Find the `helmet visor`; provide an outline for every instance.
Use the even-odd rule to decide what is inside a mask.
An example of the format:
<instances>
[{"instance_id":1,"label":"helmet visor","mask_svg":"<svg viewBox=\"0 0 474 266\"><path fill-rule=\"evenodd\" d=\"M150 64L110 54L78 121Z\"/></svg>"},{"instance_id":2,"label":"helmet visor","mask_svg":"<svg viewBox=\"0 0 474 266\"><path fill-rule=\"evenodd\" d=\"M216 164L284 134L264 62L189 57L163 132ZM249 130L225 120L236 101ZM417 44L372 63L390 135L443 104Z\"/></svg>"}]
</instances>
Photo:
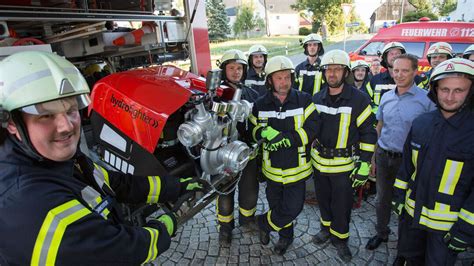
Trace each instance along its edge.
<instances>
[{"instance_id":1,"label":"helmet visor","mask_svg":"<svg viewBox=\"0 0 474 266\"><path fill-rule=\"evenodd\" d=\"M66 112L77 111L82 109L88 106L90 102L90 98L88 94L82 94L74 96L67 97L46 102L30 105L19 109L22 111L22 112L35 115L51 115Z\"/></svg>"}]
</instances>

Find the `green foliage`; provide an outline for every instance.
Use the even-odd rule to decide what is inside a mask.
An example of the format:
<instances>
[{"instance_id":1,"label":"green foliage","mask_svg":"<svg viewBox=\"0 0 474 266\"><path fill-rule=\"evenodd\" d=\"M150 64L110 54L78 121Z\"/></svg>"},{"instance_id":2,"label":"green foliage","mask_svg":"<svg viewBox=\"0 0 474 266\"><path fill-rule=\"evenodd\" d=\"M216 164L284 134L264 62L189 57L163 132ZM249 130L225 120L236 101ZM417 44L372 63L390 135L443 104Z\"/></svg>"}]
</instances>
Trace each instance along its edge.
<instances>
[{"instance_id":1,"label":"green foliage","mask_svg":"<svg viewBox=\"0 0 474 266\"><path fill-rule=\"evenodd\" d=\"M430 11L428 10L419 10L415 11L411 11L405 14L403 18L403 22L417 21L422 17L428 17L432 20L437 20L438 18L438 16Z\"/></svg>"},{"instance_id":2,"label":"green foliage","mask_svg":"<svg viewBox=\"0 0 474 266\"><path fill-rule=\"evenodd\" d=\"M206 15L208 19L208 28L209 36L210 40L222 40L227 39L227 35L230 34L229 19L225 12L225 6L222 0L207 0L206 3Z\"/></svg>"},{"instance_id":3,"label":"green foliage","mask_svg":"<svg viewBox=\"0 0 474 266\"><path fill-rule=\"evenodd\" d=\"M311 30L307 28L303 27L301 27L299 28L299 32L298 34L302 36L305 36L310 34L311 32Z\"/></svg>"},{"instance_id":4,"label":"green foliage","mask_svg":"<svg viewBox=\"0 0 474 266\"><path fill-rule=\"evenodd\" d=\"M435 4L439 12L439 15L442 16L448 16L449 14L450 13L456 9L457 5L457 1L455 0L438 0Z\"/></svg>"},{"instance_id":5,"label":"green foliage","mask_svg":"<svg viewBox=\"0 0 474 266\"><path fill-rule=\"evenodd\" d=\"M258 29L262 29L265 28L265 24L262 18L261 19L258 15L254 15L254 10L251 6L245 5L239 8L237 15L236 20L233 26L233 28L235 35L239 35L244 33L247 38L250 31Z\"/></svg>"},{"instance_id":6,"label":"green foliage","mask_svg":"<svg viewBox=\"0 0 474 266\"><path fill-rule=\"evenodd\" d=\"M432 0L408 0L409 3L419 10L431 10L431 9L433 6Z\"/></svg>"},{"instance_id":7,"label":"green foliage","mask_svg":"<svg viewBox=\"0 0 474 266\"><path fill-rule=\"evenodd\" d=\"M291 4L291 8L298 11L307 11L313 13L312 18L313 22L326 23L327 26L330 33L336 33L334 32L342 31L344 26L341 22L344 19L341 7L341 3L352 3L352 0L297 0L296 4L292 5Z\"/></svg>"}]
</instances>

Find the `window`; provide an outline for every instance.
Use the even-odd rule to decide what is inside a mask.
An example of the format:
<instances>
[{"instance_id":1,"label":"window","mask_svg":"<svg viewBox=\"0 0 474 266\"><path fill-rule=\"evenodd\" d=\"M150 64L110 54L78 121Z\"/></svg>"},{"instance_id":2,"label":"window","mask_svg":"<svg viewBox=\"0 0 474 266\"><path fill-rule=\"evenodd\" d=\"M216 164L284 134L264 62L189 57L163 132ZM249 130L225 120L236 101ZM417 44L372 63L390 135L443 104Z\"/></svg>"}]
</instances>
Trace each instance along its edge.
<instances>
[{"instance_id":1,"label":"window","mask_svg":"<svg viewBox=\"0 0 474 266\"><path fill-rule=\"evenodd\" d=\"M415 55L418 58L422 58L424 53L425 43L423 42L401 42L404 46L406 50L407 53Z\"/></svg>"},{"instance_id":2,"label":"window","mask_svg":"<svg viewBox=\"0 0 474 266\"><path fill-rule=\"evenodd\" d=\"M377 53L378 51L382 52L382 51L384 44L383 42L371 42L365 47L361 50L360 55L368 55L375 56L379 55Z\"/></svg>"}]
</instances>

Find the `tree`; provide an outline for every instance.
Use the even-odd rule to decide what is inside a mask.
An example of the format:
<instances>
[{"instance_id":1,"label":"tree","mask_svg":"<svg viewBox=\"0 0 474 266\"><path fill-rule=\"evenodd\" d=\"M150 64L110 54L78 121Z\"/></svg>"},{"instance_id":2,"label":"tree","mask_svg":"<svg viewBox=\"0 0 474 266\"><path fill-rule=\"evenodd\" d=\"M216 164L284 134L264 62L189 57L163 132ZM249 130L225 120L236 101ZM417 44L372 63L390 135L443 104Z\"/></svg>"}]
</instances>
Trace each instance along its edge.
<instances>
[{"instance_id":1,"label":"tree","mask_svg":"<svg viewBox=\"0 0 474 266\"><path fill-rule=\"evenodd\" d=\"M431 19L432 20L437 20L438 18L438 16L432 12L428 10L418 10L416 11L411 11L406 13L403 18L403 22L417 21L422 17L427 17Z\"/></svg>"},{"instance_id":2,"label":"tree","mask_svg":"<svg viewBox=\"0 0 474 266\"><path fill-rule=\"evenodd\" d=\"M352 0L297 0L296 4L290 6L295 10L300 11L306 11L312 14L312 18L313 22L320 22L323 29L326 25L330 32L334 33L334 32L343 30L343 26L341 22L343 20L343 16L341 8L341 3L352 3ZM325 31L322 29L323 35ZM327 36L322 36L324 38Z\"/></svg>"},{"instance_id":3,"label":"tree","mask_svg":"<svg viewBox=\"0 0 474 266\"><path fill-rule=\"evenodd\" d=\"M448 16L449 14L450 13L456 9L457 5L457 1L455 0L437 0L435 3L436 8L438 9L440 17L441 16Z\"/></svg>"},{"instance_id":4,"label":"tree","mask_svg":"<svg viewBox=\"0 0 474 266\"><path fill-rule=\"evenodd\" d=\"M228 34L230 34L229 19L226 14L225 10L225 6L222 0L206 0L206 15L208 19L208 28L209 36L210 40L221 40L226 39Z\"/></svg>"},{"instance_id":5,"label":"tree","mask_svg":"<svg viewBox=\"0 0 474 266\"><path fill-rule=\"evenodd\" d=\"M245 5L239 8L237 15L236 20L233 26L233 28L235 35L240 35L238 34L244 33L247 38L249 37L249 32L256 29L261 29L265 27L265 24L262 18L261 19L258 15L254 15L254 10L251 6Z\"/></svg>"}]
</instances>

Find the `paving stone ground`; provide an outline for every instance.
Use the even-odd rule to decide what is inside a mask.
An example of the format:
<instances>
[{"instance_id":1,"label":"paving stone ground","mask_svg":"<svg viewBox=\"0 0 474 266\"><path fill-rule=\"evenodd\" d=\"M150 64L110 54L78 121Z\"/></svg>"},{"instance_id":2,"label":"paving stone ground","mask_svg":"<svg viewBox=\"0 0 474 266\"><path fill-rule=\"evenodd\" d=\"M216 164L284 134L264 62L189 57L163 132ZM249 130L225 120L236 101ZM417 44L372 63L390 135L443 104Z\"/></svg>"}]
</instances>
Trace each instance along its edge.
<instances>
[{"instance_id":1,"label":"paving stone ground","mask_svg":"<svg viewBox=\"0 0 474 266\"><path fill-rule=\"evenodd\" d=\"M159 265L317 265L344 265L337 255L335 248L328 242L321 246L316 245L311 242L312 238L320 229L318 205L308 200L296 221L294 242L283 256L275 254L272 247L278 240L278 233L272 233L270 245L265 246L260 244L258 233L254 228L240 227L236 224L231 245L219 245L215 208L215 204L211 204L178 229L177 235L173 239L170 249L158 257L154 264ZM372 195L367 201L363 201L361 207L353 210L351 219L349 245L354 258L346 265L391 265L396 257L397 233L397 218L393 215L389 226L392 232L387 243L382 243L380 247L374 251L365 250L365 245L370 237L375 234L375 225L376 219L374 203L376 198ZM264 185L261 184L257 209L257 213L261 213L267 210L268 206L265 198ZM461 254L456 265L473 265L474 259L474 252L470 251ZM314 198L314 191L306 193L309 199ZM235 217L238 217L238 208L235 208Z\"/></svg>"}]
</instances>

